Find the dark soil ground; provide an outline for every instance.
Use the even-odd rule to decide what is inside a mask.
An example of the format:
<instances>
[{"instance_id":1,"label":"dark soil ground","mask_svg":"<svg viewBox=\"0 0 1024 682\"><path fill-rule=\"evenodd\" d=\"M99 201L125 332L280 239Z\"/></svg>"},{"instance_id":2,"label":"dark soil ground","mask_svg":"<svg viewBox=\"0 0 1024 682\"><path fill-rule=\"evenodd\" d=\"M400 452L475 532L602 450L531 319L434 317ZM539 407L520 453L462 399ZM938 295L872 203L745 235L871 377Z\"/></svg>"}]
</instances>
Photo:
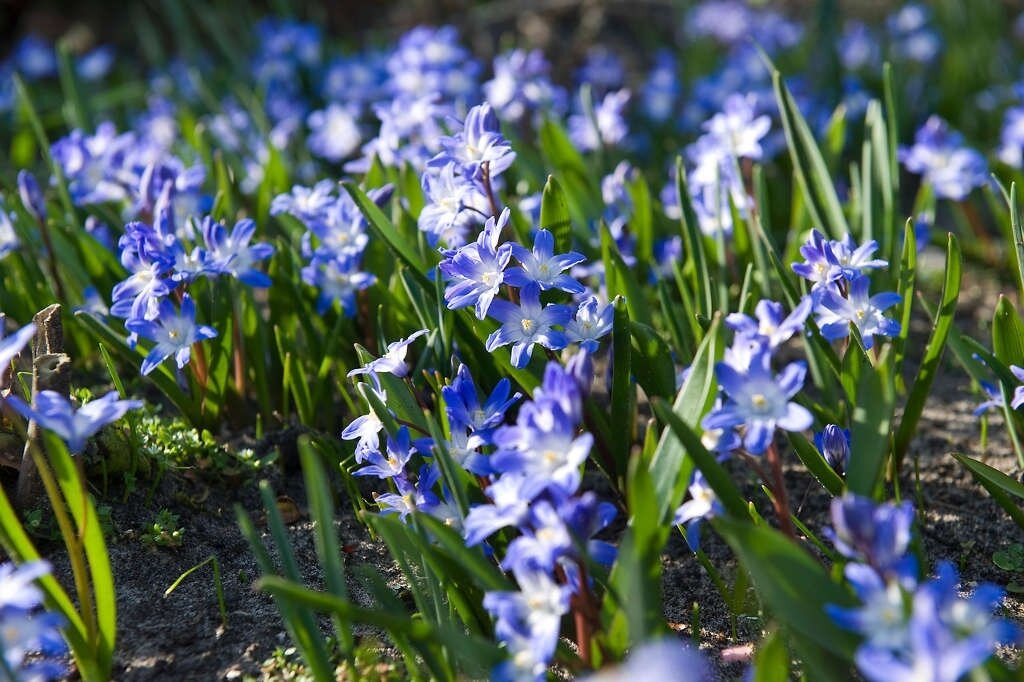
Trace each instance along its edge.
<instances>
[{"instance_id":1,"label":"dark soil ground","mask_svg":"<svg viewBox=\"0 0 1024 682\"><path fill-rule=\"evenodd\" d=\"M118 592L119 626L115 678L119 680L201 680L259 678L279 679L280 671L263 668L276 649L290 646L284 627L270 597L251 588L260 571L237 526L234 507L240 504L256 521L267 545L272 544L260 522L261 506L255 478L240 484L175 474L164 479L149 504L145 504L145 491L134 493L125 501L107 499L114 529L109 548ZM991 418L987 448L981 449L979 420L971 414L979 399L951 355L947 354L907 459L918 458L923 505L919 511L925 549L930 560L949 559L958 565L967 589L980 580L1004 584L1020 578L998 568L991 559L994 551L1024 540L1024 535L949 454L964 452L1016 477L1020 473L999 415ZM761 625L751 604L750 614L731 619L729 608L679 535L673 536L663 556L665 612L669 622L681 635L692 636L693 604L700 604L699 637L703 647L716 657L724 650L734 651L742 662L721 665L725 677L742 674L744 646L759 641ZM321 585L310 522L304 514L305 502L300 473L274 466L266 471L275 492L294 501L297 512L288 527L302 576L312 587ZM349 565L369 563L397 586L401 579L382 544L371 541L346 500L341 498L335 525ZM799 464L792 463L787 468L787 487L798 516L817 534L828 522L828 497ZM960 329L985 339L985 320L995 301L996 285L988 280L971 278L962 300ZM140 542L142 530L163 507L178 515L184 534L180 547L155 549ZM193 573L167 598L163 593L182 573L213 555L219 560L228 616L226 627L221 623L210 565ZM725 545L710 532L705 532L703 548L731 586L736 568ZM748 480L750 495L770 519L769 505L739 462L734 474ZM1010 594L1003 607L1008 616L1024 624L1024 600ZM58 576L70 585L70 573L65 557L52 556ZM921 354L928 324L918 319L913 335L922 340L911 353ZM900 483L905 495L913 496L915 478L907 474ZM1015 659L1016 650L1004 654Z\"/></svg>"}]
</instances>

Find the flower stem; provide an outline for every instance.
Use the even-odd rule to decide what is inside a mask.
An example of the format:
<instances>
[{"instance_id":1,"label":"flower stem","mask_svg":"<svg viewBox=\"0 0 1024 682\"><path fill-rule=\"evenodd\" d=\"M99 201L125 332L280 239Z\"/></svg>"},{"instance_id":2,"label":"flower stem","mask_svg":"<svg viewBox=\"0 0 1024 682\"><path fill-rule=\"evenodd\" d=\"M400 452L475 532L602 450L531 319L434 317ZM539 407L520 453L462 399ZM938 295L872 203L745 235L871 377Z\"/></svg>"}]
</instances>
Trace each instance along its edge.
<instances>
[{"instance_id":1,"label":"flower stem","mask_svg":"<svg viewBox=\"0 0 1024 682\"><path fill-rule=\"evenodd\" d=\"M790 516L791 512L785 485L780 455L774 442L770 442L766 454L766 460L771 470L772 480L771 486L773 490L775 511L778 518L781 531L791 539L796 540L796 537Z\"/></svg>"}]
</instances>

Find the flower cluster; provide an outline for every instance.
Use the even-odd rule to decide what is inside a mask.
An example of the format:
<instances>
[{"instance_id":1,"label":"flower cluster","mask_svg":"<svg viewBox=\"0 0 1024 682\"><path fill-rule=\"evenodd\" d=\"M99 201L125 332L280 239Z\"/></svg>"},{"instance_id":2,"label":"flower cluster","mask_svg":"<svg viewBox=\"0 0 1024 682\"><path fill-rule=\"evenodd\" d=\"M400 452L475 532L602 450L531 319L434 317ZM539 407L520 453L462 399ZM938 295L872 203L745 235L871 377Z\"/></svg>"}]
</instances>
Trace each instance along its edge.
<instances>
[{"instance_id":1,"label":"flower cluster","mask_svg":"<svg viewBox=\"0 0 1024 682\"><path fill-rule=\"evenodd\" d=\"M512 364L518 368L525 367L532 355L535 344L550 350L559 350L574 342L592 348L598 339L610 332L612 311L608 305L601 306L594 296L585 296L574 314L571 306L555 303L542 304L541 291L560 291L579 296L586 293L586 288L564 271L584 261L584 255L574 252L556 254L553 234L543 229L537 230L533 249L529 250L516 243L502 242L501 237L510 219L510 211L506 207L497 220L489 217L476 241L460 248L444 252L447 258L438 265L448 281L444 298L449 309L473 306L478 318L492 317L502 325L486 339L487 351L511 344ZM503 286L516 287L517 303L497 297ZM507 267L514 256L519 266Z\"/></svg>"},{"instance_id":2,"label":"flower cluster","mask_svg":"<svg viewBox=\"0 0 1024 682\"><path fill-rule=\"evenodd\" d=\"M147 374L173 354L179 370L189 362L192 344L217 336L217 331L208 326L196 324L196 306L187 290L198 278L232 277L249 286L266 287L270 285L269 277L255 269L255 264L270 257L275 249L267 243L250 244L255 231L254 220L240 220L230 231L210 216L204 217L199 227L203 245L192 246L173 231L174 213L170 199L173 182L169 180L164 183L154 206L154 223L133 222L128 224L118 242L121 262L131 275L113 288L110 314L125 319L125 327L130 332L129 343L134 345L140 336L155 343L143 364L143 373Z\"/></svg>"},{"instance_id":3,"label":"flower cluster","mask_svg":"<svg viewBox=\"0 0 1024 682\"><path fill-rule=\"evenodd\" d=\"M849 560L844 569L844 575L856 593L860 606L851 609L828 604L827 612L838 625L864 636L854 659L859 670L870 681L915 679L956 680L989 659L998 644L1015 642L1019 636L1017 628L1008 622L994 617L993 612L1002 600L1003 591L994 585L981 583L970 597L960 597L958 573L950 563L942 562L937 566L935 578L918 582L916 560L908 552L914 511L910 503L878 504L867 498L848 495L833 500L831 508L833 527L826 532L842 556Z\"/></svg>"},{"instance_id":4,"label":"flower cluster","mask_svg":"<svg viewBox=\"0 0 1024 682\"><path fill-rule=\"evenodd\" d=\"M848 337L852 325L857 329L866 349L872 349L875 335L893 337L900 334L900 322L884 316L884 312L902 300L897 292L885 292L870 296L870 280L865 271L885 267L888 261L871 258L879 246L874 239L858 247L849 234L841 240L830 240L817 230L812 230L810 238L799 248L805 262L792 264L792 270L812 283L812 298L817 316L817 322L823 336L830 341Z\"/></svg>"},{"instance_id":5,"label":"flower cluster","mask_svg":"<svg viewBox=\"0 0 1024 682\"><path fill-rule=\"evenodd\" d=\"M59 629L64 625L64 619L59 613L43 610L43 593L34 583L37 579L50 573L51 566L43 561L33 561L18 566L8 563L0 565L0 656L3 660L3 666L0 671L4 679L21 680L51 680L64 679L68 671L57 659L68 651Z\"/></svg>"},{"instance_id":6,"label":"flower cluster","mask_svg":"<svg viewBox=\"0 0 1024 682\"><path fill-rule=\"evenodd\" d=\"M290 193L278 195L271 204L271 215L288 214L295 217L307 227L302 242L302 254L308 261L301 271L303 280L318 291L318 309L323 312L336 302L340 304L342 311L349 316L355 314L355 293L373 285L376 280L375 276L362 270L362 256L368 242L365 219L353 200L347 193L335 194L335 183L325 179L312 187L295 186ZM386 186L368 191L368 197L378 205L383 205L392 195L392 186Z\"/></svg>"},{"instance_id":7,"label":"flower cluster","mask_svg":"<svg viewBox=\"0 0 1024 682\"><path fill-rule=\"evenodd\" d=\"M454 135L439 138L441 150L428 162L426 171L422 177L422 185L427 204L419 216L418 224L432 245L442 241L450 247L460 247L466 243L468 229L495 210L495 180L510 167L516 155L501 132L498 120L489 104L473 106Z\"/></svg>"},{"instance_id":8,"label":"flower cluster","mask_svg":"<svg viewBox=\"0 0 1024 682\"><path fill-rule=\"evenodd\" d=\"M722 233L729 237L733 228L733 209L746 218L752 203L745 189L739 159L761 160L765 155L761 143L771 128L770 117L756 113L757 98L751 94L745 95L730 95L724 102L722 110L703 124L704 134L685 151L692 167L687 176L688 189L702 231L710 236ZM662 200L668 217L677 218L682 214L675 181L673 177L662 192Z\"/></svg>"},{"instance_id":9,"label":"flower cluster","mask_svg":"<svg viewBox=\"0 0 1024 682\"><path fill-rule=\"evenodd\" d=\"M550 65L541 51L514 49L496 56L493 63L493 78L483 84L483 92L487 102L509 123L519 123L531 115L547 112L558 114L564 112L568 98L564 89L554 84L550 79Z\"/></svg>"},{"instance_id":10,"label":"flower cluster","mask_svg":"<svg viewBox=\"0 0 1024 682\"><path fill-rule=\"evenodd\" d=\"M500 566L514 575L520 590L486 593L483 606L496 618L496 636L509 649L509 659L495 675L501 679L542 679L557 646L562 616L569 612L571 602L590 598L590 587L581 550L600 563L610 564L614 557L614 547L591 538L611 521L616 512L612 504L600 502L592 491L580 492L581 468L590 451L593 439L589 433L578 431L582 416L582 394L576 377L556 362L549 362L541 386L534 392L533 400L521 406L515 424L500 426L490 436L495 448L488 460L491 473L484 491L491 503L472 507L464 522L467 545L479 544L503 528L515 527L517 534L507 547Z\"/></svg>"}]
</instances>

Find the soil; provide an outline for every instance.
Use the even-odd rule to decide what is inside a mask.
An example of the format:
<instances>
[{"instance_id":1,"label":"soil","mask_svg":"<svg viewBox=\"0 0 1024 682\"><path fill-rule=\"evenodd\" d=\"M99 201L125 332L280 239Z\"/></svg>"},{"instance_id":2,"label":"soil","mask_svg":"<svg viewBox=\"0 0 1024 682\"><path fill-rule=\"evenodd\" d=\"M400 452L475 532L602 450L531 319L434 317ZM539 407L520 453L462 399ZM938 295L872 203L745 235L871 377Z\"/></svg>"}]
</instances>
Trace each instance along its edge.
<instances>
[{"instance_id":1,"label":"soil","mask_svg":"<svg viewBox=\"0 0 1024 682\"><path fill-rule=\"evenodd\" d=\"M178 475L165 477L148 505L142 490L124 501L108 499L114 531L109 547L118 593L118 641L114 675L116 680L203 680L260 677L262 664L279 648L291 646L271 598L251 588L260 571L236 524L235 504L255 518L267 546L272 544L260 523L261 507L256 479L240 484ZM1017 477L1020 473L1000 416L991 416L987 448L981 448L979 420L971 413L980 400L948 352L907 457L919 460L922 507L918 509L923 542L929 560L950 559L959 566L966 590L982 580L1004 585L1016 578L993 564L992 553L1024 538L1024 534L949 454L957 451L985 459L988 464ZM760 640L758 618L742 615L732 621L729 609L680 536L674 534L663 554L663 584L667 622L683 636L692 636L693 603L700 603L699 636L702 647L717 658L727 648L741 660L719 665L724 677L738 677L745 667L744 646ZM304 581L317 588L322 584L303 492L301 475L290 468L273 467L266 473L276 494L289 497L299 512L287 527ZM335 523L349 565L370 563L397 586L401 579L382 544L372 541L343 497ZM788 464L785 482L797 514L815 533L828 523L828 496L799 464ZM992 309L998 286L988 278L970 276L961 301L959 329L985 339L985 317ZM179 548L153 548L140 542L140 532L163 507L178 515L185 532ZM167 598L163 592L185 571L213 555L219 560L228 617L226 626L221 624L210 565L193 573ZM705 531L702 548L730 584L736 567L725 544ZM737 462L733 471L769 519L769 506L750 475ZM1024 624L1024 599L1010 594L1003 607L1006 616ZM913 346L907 366L916 367L928 326L925 320L915 320L914 337L923 341ZM52 556L60 580L70 585L70 571L65 557ZM912 499L917 484L908 465L900 487ZM1020 652L1011 649L1000 654L1014 660Z\"/></svg>"}]
</instances>

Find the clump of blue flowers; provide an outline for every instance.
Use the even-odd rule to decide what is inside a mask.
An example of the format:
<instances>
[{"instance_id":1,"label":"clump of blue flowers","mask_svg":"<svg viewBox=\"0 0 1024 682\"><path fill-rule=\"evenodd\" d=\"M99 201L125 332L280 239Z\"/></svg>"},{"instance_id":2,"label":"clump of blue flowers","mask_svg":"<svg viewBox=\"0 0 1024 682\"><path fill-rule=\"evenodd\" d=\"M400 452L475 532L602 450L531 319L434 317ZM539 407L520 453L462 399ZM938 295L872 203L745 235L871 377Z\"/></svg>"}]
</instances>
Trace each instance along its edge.
<instances>
[{"instance_id":1,"label":"clump of blue flowers","mask_svg":"<svg viewBox=\"0 0 1024 682\"><path fill-rule=\"evenodd\" d=\"M870 681L923 679L932 680L957 680L986 661L994 652L997 645L1015 643L1021 636L1017 627L993 615L1005 593L997 586L985 583L978 585L970 597L961 596L957 570L948 562L938 563L933 578L919 581L917 562L909 552L914 512L909 502L877 504L870 499L849 495L833 500L831 508L833 527L827 532L840 554L849 561L844 568L844 574L862 605L853 608L827 607L828 613L838 625L864 637L855 655L856 668Z\"/></svg>"},{"instance_id":2,"label":"clump of blue flowers","mask_svg":"<svg viewBox=\"0 0 1024 682\"><path fill-rule=\"evenodd\" d=\"M10 563L0 564L0 664L0 673L4 680L55 680L64 678L68 671L59 659L67 650L60 629L65 624L62 615L43 608L43 593L33 582L51 572L51 566L45 561L33 561L18 566Z\"/></svg>"}]
</instances>

